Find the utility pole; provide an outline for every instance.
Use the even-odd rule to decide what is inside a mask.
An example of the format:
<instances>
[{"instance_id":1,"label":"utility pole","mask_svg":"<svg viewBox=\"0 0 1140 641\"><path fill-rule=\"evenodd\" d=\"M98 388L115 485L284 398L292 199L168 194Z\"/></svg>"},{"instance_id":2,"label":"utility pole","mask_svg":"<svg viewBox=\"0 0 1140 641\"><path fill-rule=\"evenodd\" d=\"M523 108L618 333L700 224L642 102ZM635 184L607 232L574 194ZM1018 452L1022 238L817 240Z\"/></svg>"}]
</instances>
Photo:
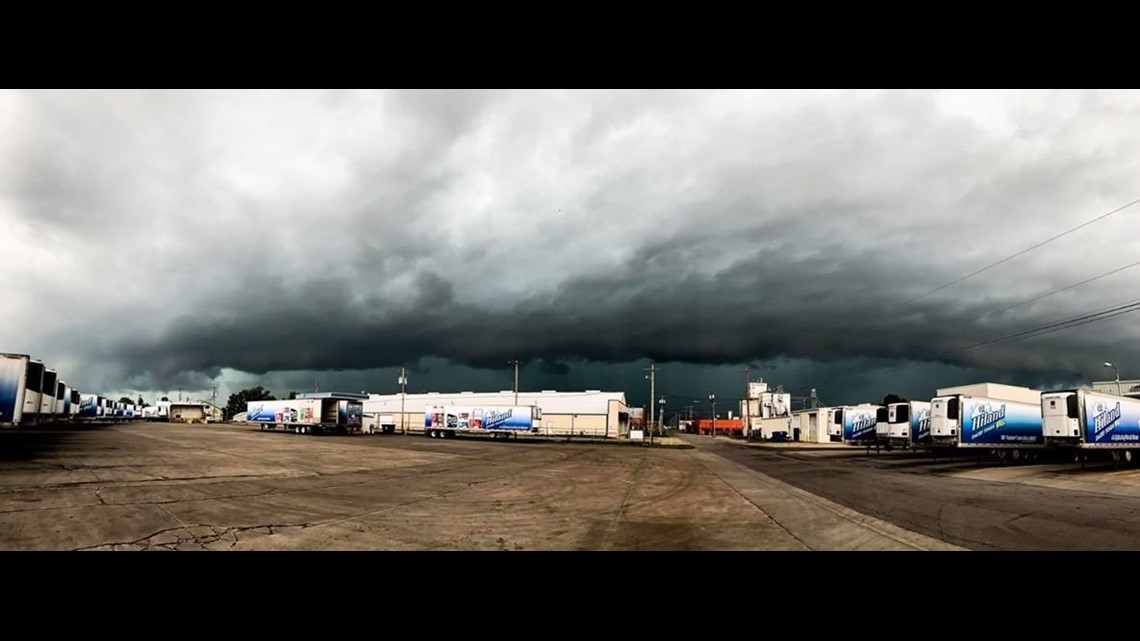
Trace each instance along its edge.
<instances>
[{"instance_id":1,"label":"utility pole","mask_svg":"<svg viewBox=\"0 0 1140 641\"><path fill-rule=\"evenodd\" d=\"M663 395L658 401L661 406L658 418L658 431L661 431L664 435L663 426L664 422L663 419L665 411L665 406L666 400Z\"/></svg>"},{"instance_id":2,"label":"utility pole","mask_svg":"<svg viewBox=\"0 0 1140 641\"><path fill-rule=\"evenodd\" d=\"M744 396L745 402L745 426L744 430L747 438L751 438L751 426L750 424L751 412L750 383L749 374L752 368L746 367L742 370L745 380Z\"/></svg>"},{"instance_id":3,"label":"utility pole","mask_svg":"<svg viewBox=\"0 0 1140 641\"><path fill-rule=\"evenodd\" d=\"M407 379L406 375L405 368L401 366L401 371L398 382L401 387L401 428L403 436L407 434L406 417L405 410L406 388Z\"/></svg>"},{"instance_id":4,"label":"utility pole","mask_svg":"<svg viewBox=\"0 0 1140 641\"><path fill-rule=\"evenodd\" d=\"M519 404L519 364L518 360L507 360L507 365L514 365L514 404L517 408Z\"/></svg>"},{"instance_id":5,"label":"utility pole","mask_svg":"<svg viewBox=\"0 0 1140 641\"><path fill-rule=\"evenodd\" d=\"M646 426L649 430L650 440L650 444L652 444L652 432L655 424L654 421L654 399L656 398L655 389L655 377L656 369L655 362L651 358L650 367L643 370L649 372L646 378L650 381L649 412L649 418Z\"/></svg>"}]
</instances>

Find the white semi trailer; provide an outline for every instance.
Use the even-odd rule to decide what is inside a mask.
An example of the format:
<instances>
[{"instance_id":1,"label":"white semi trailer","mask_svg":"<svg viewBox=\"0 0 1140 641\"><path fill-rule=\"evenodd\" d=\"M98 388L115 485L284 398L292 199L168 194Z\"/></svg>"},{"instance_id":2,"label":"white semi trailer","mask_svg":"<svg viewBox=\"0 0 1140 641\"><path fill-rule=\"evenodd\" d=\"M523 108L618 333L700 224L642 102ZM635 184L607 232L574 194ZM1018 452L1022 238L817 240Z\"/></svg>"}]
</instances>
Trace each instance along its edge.
<instances>
[{"instance_id":1,"label":"white semi trailer","mask_svg":"<svg viewBox=\"0 0 1140 641\"><path fill-rule=\"evenodd\" d=\"M1041 409L1041 391L1026 388L988 383L936 390L938 395L931 401L931 447L974 448L992 449L1002 461L1007 457L1020 458L1030 451L1045 447Z\"/></svg>"},{"instance_id":2,"label":"white semi trailer","mask_svg":"<svg viewBox=\"0 0 1140 641\"><path fill-rule=\"evenodd\" d=\"M253 401L247 403L247 422L260 424L262 430L274 430L279 427L297 434L317 434L333 432L342 433L359 433L362 429L363 406L362 401L331 398Z\"/></svg>"},{"instance_id":3,"label":"white semi trailer","mask_svg":"<svg viewBox=\"0 0 1140 641\"><path fill-rule=\"evenodd\" d=\"M490 405L468 406L437 405L428 407L425 411L424 434L429 437L452 438L458 433L483 434L490 434L495 438L516 436L521 433L538 433L541 424L542 414L541 408L534 406L496 406Z\"/></svg>"},{"instance_id":4,"label":"white semi trailer","mask_svg":"<svg viewBox=\"0 0 1140 641\"><path fill-rule=\"evenodd\" d=\"M1082 389L1045 393L1041 397L1041 408L1045 441L1048 445L1069 448L1110 451L1114 460L1131 461L1135 453L1140 450L1140 399L1131 398Z\"/></svg>"}]
</instances>

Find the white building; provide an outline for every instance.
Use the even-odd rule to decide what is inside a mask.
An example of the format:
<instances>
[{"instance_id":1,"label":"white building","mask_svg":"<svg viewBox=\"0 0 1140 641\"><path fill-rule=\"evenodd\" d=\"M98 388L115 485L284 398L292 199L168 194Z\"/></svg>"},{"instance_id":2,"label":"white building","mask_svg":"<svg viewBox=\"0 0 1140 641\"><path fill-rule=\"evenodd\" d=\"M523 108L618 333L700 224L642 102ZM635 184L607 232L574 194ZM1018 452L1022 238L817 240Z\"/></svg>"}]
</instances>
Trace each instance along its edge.
<instances>
[{"instance_id":1,"label":"white building","mask_svg":"<svg viewBox=\"0 0 1140 641\"><path fill-rule=\"evenodd\" d=\"M832 443L828 430L828 422L829 408L821 407L812 409L799 410L792 413L790 424L791 430L789 436L792 440L815 443Z\"/></svg>"},{"instance_id":2,"label":"white building","mask_svg":"<svg viewBox=\"0 0 1140 641\"><path fill-rule=\"evenodd\" d=\"M428 407L438 405L538 406L542 413L541 424L535 426L541 435L574 435L615 438L626 438L629 432L630 414L624 393L589 390L581 392L561 392L550 390L539 392L520 392L516 395L510 390L497 392L478 392L402 394L370 394L364 404L363 412L385 418L391 416L396 432L423 432Z\"/></svg>"},{"instance_id":3,"label":"white building","mask_svg":"<svg viewBox=\"0 0 1140 641\"><path fill-rule=\"evenodd\" d=\"M962 395L1033 404L1040 402L1041 391L1018 386L1014 386L988 382L936 389L936 397L955 395Z\"/></svg>"},{"instance_id":4,"label":"white building","mask_svg":"<svg viewBox=\"0 0 1140 641\"><path fill-rule=\"evenodd\" d=\"M1120 396L1124 396L1134 398L1140 398L1140 380L1123 380L1119 381L1102 381L1092 382L1092 387L1093 391Z\"/></svg>"}]
</instances>

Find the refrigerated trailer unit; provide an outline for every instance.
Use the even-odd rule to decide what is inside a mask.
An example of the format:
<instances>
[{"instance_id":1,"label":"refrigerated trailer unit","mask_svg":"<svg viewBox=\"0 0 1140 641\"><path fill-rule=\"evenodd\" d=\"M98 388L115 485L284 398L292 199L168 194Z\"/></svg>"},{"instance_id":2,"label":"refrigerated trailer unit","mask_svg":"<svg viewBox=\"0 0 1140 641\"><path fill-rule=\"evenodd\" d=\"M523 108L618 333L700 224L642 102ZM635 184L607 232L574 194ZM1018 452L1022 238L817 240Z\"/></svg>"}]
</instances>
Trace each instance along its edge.
<instances>
[{"instance_id":1,"label":"refrigerated trailer unit","mask_svg":"<svg viewBox=\"0 0 1140 641\"><path fill-rule=\"evenodd\" d=\"M491 405L467 406L436 405L427 407L425 411L424 434L429 437L452 438L458 433L483 434L492 434L494 438L516 436L521 433L538 433L541 425L542 413L538 406L495 406Z\"/></svg>"},{"instance_id":2,"label":"refrigerated trailer unit","mask_svg":"<svg viewBox=\"0 0 1140 641\"><path fill-rule=\"evenodd\" d=\"M25 398L27 394L27 379L30 357L22 354L0 354L0 427L17 427L24 421L25 403Z\"/></svg>"},{"instance_id":3,"label":"refrigerated trailer unit","mask_svg":"<svg viewBox=\"0 0 1140 641\"><path fill-rule=\"evenodd\" d=\"M279 427L294 433L307 434L318 434L331 432L344 433L359 433L362 429L363 402L356 400L329 398L262 401L252 401L247 403L247 422L260 424L262 430L274 430Z\"/></svg>"},{"instance_id":4,"label":"refrigerated trailer unit","mask_svg":"<svg viewBox=\"0 0 1140 641\"><path fill-rule=\"evenodd\" d=\"M923 447L930 442L930 402L918 401L906 401L888 405L888 443L893 447Z\"/></svg>"},{"instance_id":5,"label":"refrigerated trailer unit","mask_svg":"<svg viewBox=\"0 0 1140 641\"><path fill-rule=\"evenodd\" d=\"M59 380L56 385L56 394L52 409L52 413L57 420L67 420L69 417L69 407L66 407L70 399L69 388L65 381Z\"/></svg>"},{"instance_id":6,"label":"refrigerated trailer unit","mask_svg":"<svg viewBox=\"0 0 1140 641\"><path fill-rule=\"evenodd\" d=\"M29 359L27 363L22 422L26 423L35 422L39 419L42 397L41 393L45 368L41 361Z\"/></svg>"},{"instance_id":7,"label":"refrigerated trailer unit","mask_svg":"<svg viewBox=\"0 0 1140 641\"><path fill-rule=\"evenodd\" d=\"M71 389L69 397L69 414L72 419L77 418L79 411L79 406L82 395L79 390Z\"/></svg>"},{"instance_id":8,"label":"refrigerated trailer unit","mask_svg":"<svg viewBox=\"0 0 1140 641\"><path fill-rule=\"evenodd\" d=\"M889 441L889 429L890 425L889 418L889 408L886 406L879 406L876 410L875 421L874 442L879 445L886 445Z\"/></svg>"},{"instance_id":9,"label":"refrigerated trailer unit","mask_svg":"<svg viewBox=\"0 0 1140 641\"><path fill-rule=\"evenodd\" d=\"M847 406L838 406L840 407L827 408L828 437L830 442L843 442L843 427L842 414L843 410L847 409Z\"/></svg>"},{"instance_id":10,"label":"refrigerated trailer unit","mask_svg":"<svg viewBox=\"0 0 1140 641\"><path fill-rule=\"evenodd\" d=\"M1045 441L1049 445L1068 448L1111 450L1114 459L1131 461L1135 453L1140 450L1140 399L1121 396L1081 389L1044 393L1041 397L1041 408Z\"/></svg>"},{"instance_id":11,"label":"refrigerated trailer unit","mask_svg":"<svg viewBox=\"0 0 1140 641\"><path fill-rule=\"evenodd\" d=\"M41 390L41 401L39 411L41 421L53 419L56 397L57 371L45 367L43 376L43 380Z\"/></svg>"}]
</instances>

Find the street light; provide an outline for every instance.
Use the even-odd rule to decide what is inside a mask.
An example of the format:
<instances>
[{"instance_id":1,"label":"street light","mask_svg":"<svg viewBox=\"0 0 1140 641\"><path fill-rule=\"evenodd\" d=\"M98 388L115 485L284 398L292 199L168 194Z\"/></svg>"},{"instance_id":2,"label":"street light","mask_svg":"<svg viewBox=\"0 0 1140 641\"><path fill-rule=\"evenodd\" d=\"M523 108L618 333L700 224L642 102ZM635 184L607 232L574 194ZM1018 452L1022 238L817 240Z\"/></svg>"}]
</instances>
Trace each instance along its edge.
<instances>
[{"instance_id":1,"label":"street light","mask_svg":"<svg viewBox=\"0 0 1140 641\"><path fill-rule=\"evenodd\" d=\"M1115 370L1115 381L1117 385L1117 396L1121 395L1120 379L1119 368L1109 362L1105 362L1104 365L1105 368L1111 368Z\"/></svg>"},{"instance_id":2,"label":"street light","mask_svg":"<svg viewBox=\"0 0 1140 641\"><path fill-rule=\"evenodd\" d=\"M712 419L711 428L711 437L715 437L716 422L715 399L715 393L710 393L708 397L710 402L711 408Z\"/></svg>"}]
</instances>

